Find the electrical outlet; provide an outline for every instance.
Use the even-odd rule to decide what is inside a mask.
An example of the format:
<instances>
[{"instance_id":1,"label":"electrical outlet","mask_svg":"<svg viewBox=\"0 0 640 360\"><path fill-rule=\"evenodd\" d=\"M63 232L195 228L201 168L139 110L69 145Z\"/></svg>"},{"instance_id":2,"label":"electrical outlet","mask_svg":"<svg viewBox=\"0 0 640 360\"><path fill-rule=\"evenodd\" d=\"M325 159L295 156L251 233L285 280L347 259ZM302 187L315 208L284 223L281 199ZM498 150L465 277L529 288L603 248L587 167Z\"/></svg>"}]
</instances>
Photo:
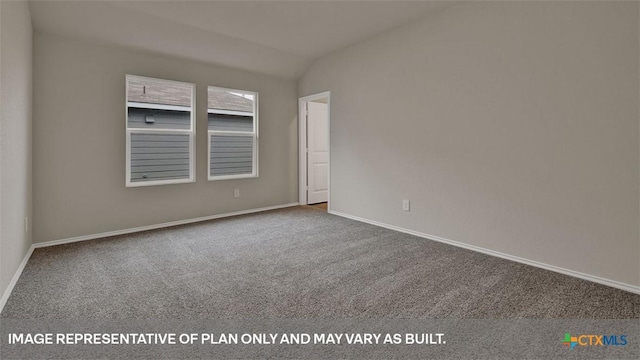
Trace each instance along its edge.
<instances>
[{"instance_id":1,"label":"electrical outlet","mask_svg":"<svg viewBox=\"0 0 640 360\"><path fill-rule=\"evenodd\" d=\"M24 227L25 233L28 233L29 225L29 221L28 217L25 217L24 220Z\"/></svg>"},{"instance_id":2,"label":"electrical outlet","mask_svg":"<svg viewBox=\"0 0 640 360\"><path fill-rule=\"evenodd\" d=\"M402 209L405 211L410 211L410 201L408 200L403 200L402 203Z\"/></svg>"},{"instance_id":3,"label":"electrical outlet","mask_svg":"<svg viewBox=\"0 0 640 360\"><path fill-rule=\"evenodd\" d=\"M234 189L234 198L238 198L240 197L240 193L239 189Z\"/></svg>"}]
</instances>

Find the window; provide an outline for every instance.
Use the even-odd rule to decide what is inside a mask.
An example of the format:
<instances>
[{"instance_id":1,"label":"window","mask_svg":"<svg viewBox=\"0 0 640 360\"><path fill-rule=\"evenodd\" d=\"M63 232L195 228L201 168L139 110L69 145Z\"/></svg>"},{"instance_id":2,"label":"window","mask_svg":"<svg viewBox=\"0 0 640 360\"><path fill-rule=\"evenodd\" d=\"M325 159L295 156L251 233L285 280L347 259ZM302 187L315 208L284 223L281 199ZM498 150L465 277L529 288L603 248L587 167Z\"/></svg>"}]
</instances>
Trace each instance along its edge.
<instances>
[{"instance_id":1,"label":"window","mask_svg":"<svg viewBox=\"0 0 640 360\"><path fill-rule=\"evenodd\" d=\"M194 84L129 75L126 75L126 86L127 111L126 118L126 187L194 182L195 178L194 140L195 136L194 115L194 94L195 88Z\"/></svg>"},{"instance_id":2,"label":"window","mask_svg":"<svg viewBox=\"0 0 640 360\"><path fill-rule=\"evenodd\" d=\"M213 87L208 87L208 133L209 153L208 180L217 180L258 177L258 120L257 111L258 93L254 92Z\"/></svg>"}]
</instances>

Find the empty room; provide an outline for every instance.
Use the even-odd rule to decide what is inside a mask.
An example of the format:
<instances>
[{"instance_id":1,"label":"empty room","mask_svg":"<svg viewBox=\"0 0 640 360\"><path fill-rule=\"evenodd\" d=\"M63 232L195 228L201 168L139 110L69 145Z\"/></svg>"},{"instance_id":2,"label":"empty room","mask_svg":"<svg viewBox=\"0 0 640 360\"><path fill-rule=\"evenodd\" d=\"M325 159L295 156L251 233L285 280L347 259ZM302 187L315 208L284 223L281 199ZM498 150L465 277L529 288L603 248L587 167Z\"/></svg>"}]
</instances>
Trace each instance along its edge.
<instances>
[{"instance_id":1,"label":"empty room","mask_svg":"<svg viewBox=\"0 0 640 360\"><path fill-rule=\"evenodd\" d=\"M184 359L333 358L534 359L587 358L636 359L640 357L640 1L62 1L0 0L0 359Z\"/></svg>"}]
</instances>

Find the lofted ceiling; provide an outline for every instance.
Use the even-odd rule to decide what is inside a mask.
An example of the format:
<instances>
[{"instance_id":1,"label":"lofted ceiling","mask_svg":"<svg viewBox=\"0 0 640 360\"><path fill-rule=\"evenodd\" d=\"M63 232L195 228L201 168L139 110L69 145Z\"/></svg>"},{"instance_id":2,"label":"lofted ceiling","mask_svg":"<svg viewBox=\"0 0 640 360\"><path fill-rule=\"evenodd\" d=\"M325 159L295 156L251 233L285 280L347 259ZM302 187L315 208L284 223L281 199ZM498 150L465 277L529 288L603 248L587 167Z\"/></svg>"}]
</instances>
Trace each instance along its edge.
<instances>
[{"instance_id":1,"label":"lofted ceiling","mask_svg":"<svg viewBox=\"0 0 640 360\"><path fill-rule=\"evenodd\" d=\"M33 1L29 1L33 24L36 31L107 43L238 68L281 77L296 78L317 58L388 30L405 24L452 5L455 1L213 1Z\"/></svg>"}]
</instances>

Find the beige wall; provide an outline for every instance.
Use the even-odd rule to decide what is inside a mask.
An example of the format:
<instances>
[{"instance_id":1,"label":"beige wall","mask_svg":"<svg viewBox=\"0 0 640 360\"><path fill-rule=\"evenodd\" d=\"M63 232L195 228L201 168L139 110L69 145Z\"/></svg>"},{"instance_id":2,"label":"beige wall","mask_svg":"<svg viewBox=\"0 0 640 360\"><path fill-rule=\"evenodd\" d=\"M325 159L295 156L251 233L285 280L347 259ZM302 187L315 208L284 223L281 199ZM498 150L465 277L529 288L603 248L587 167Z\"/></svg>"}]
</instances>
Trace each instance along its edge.
<instances>
[{"instance_id":1,"label":"beige wall","mask_svg":"<svg viewBox=\"0 0 640 360\"><path fill-rule=\"evenodd\" d=\"M26 2L12 2L0 1L0 8L0 143L0 298L5 292L7 287L31 245L31 231L25 233L24 218L31 217L32 191L31 172L32 160L31 143L32 56L32 35L30 15Z\"/></svg>"},{"instance_id":2,"label":"beige wall","mask_svg":"<svg viewBox=\"0 0 640 360\"><path fill-rule=\"evenodd\" d=\"M299 97L331 90L331 206L336 211L636 286L640 285L639 52L638 2L479 2L458 5L417 23L396 29L316 61L299 82ZM402 212L401 199L412 200L412 212Z\"/></svg>"},{"instance_id":3,"label":"beige wall","mask_svg":"<svg viewBox=\"0 0 640 360\"><path fill-rule=\"evenodd\" d=\"M36 33L34 45L34 242L41 242L243 210L297 202L296 83L292 81L221 67L121 48L97 45ZM125 73L196 83L196 183L129 188L125 188ZM207 85L258 91L260 96L259 112L259 178L207 182ZM241 198L233 199L234 188L240 189Z\"/></svg>"}]
</instances>

